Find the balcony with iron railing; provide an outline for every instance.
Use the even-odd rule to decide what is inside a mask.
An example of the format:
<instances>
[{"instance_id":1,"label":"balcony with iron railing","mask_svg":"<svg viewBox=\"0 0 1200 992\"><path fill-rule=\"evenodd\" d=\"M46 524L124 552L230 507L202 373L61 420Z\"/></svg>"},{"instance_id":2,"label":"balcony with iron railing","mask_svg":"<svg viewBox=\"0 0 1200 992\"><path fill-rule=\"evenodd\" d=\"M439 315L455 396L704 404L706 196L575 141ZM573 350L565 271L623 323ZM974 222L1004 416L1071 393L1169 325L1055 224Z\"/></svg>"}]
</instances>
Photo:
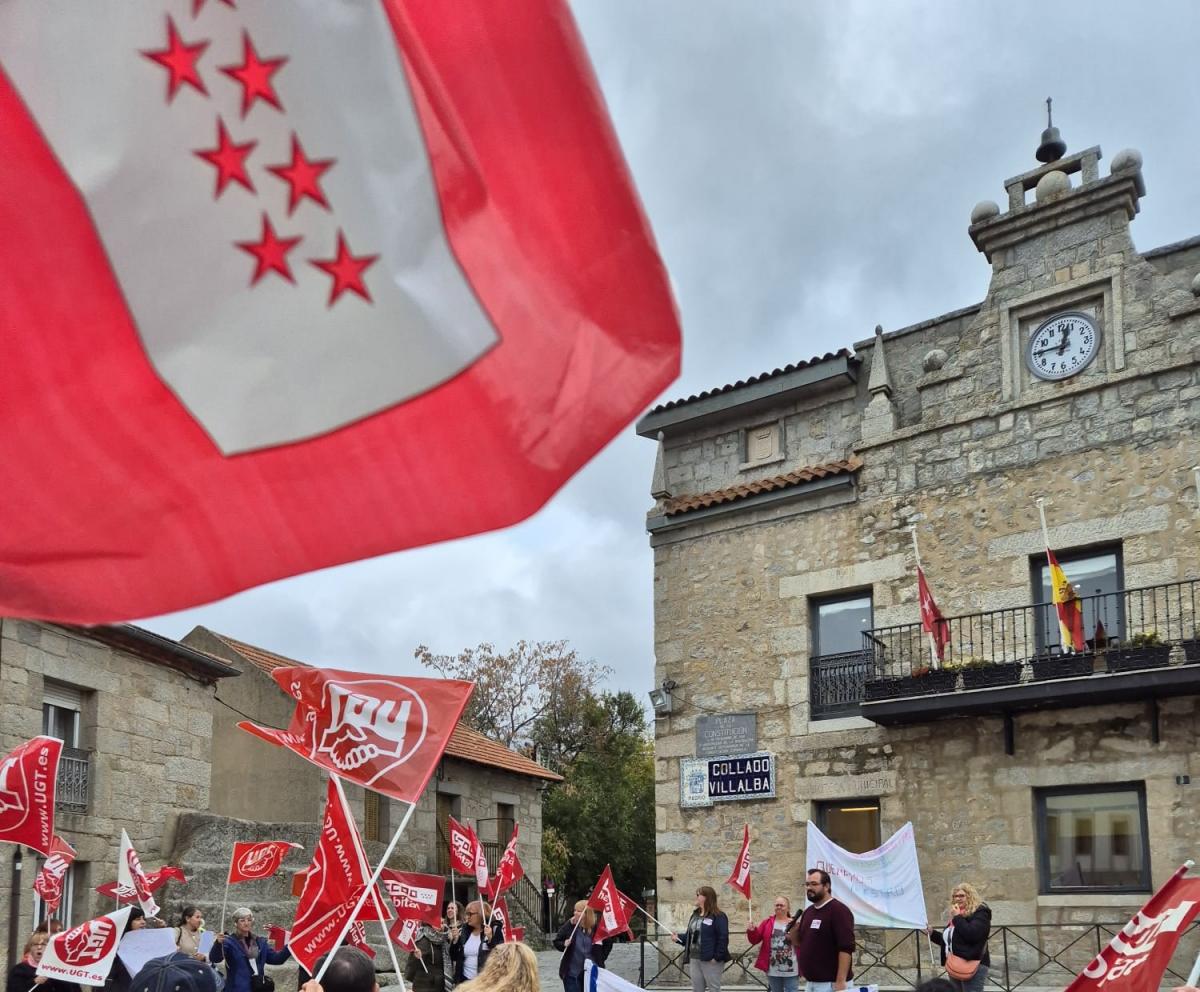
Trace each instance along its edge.
<instances>
[{"instance_id":1,"label":"balcony with iron railing","mask_svg":"<svg viewBox=\"0 0 1200 992\"><path fill-rule=\"evenodd\" d=\"M84 814L88 809L90 786L91 752L77 748L63 747L59 763L56 787L56 808L57 812Z\"/></svg>"},{"instance_id":2,"label":"balcony with iron railing","mask_svg":"<svg viewBox=\"0 0 1200 992\"><path fill-rule=\"evenodd\" d=\"M811 713L814 720L861 715L880 723L916 722L938 717L1002 713L1052 706L1076 706L1125 699L1155 700L1182 692L1200 692L1200 579L1080 597L1086 645L1082 653L1062 650L1055 605L1040 603L945 618L943 661L934 659L930 639L919 622L864 631L862 650L810 659Z\"/></svg>"}]
</instances>

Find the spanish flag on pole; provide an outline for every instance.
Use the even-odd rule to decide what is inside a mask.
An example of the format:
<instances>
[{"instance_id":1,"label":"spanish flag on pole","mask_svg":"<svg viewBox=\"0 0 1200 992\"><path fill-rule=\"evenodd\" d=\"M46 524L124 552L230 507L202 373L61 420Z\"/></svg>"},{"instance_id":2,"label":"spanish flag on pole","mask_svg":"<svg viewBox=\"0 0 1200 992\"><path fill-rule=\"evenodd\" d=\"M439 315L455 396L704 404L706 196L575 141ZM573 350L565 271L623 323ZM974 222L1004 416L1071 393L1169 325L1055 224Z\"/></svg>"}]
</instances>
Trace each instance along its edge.
<instances>
[{"instance_id":1,"label":"spanish flag on pole","mask_svg":"<svg viewBox=\"0 0 1200 992\"><path fill-rule=\"evenodd\" d=\"M1083 652L1086 646L1083 627L1082 604L1051 549L1046 548L1053 602L1058 616L1063 651Z\"/></svg>"}]
</instances>

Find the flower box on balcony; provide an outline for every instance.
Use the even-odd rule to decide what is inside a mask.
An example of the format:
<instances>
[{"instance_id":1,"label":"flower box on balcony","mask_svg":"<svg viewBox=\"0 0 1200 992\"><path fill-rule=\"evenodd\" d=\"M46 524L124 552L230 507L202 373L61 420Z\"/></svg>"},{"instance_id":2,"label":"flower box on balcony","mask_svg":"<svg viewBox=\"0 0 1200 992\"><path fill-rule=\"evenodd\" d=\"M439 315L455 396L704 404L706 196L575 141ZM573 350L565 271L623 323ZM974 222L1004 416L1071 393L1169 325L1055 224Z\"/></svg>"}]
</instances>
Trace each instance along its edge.
<instances>
[{"instance_id":1,"label":"flower box on balcony","mask_svg":"<svg viewBox=\"0 0 1200 992\"><path fill-rule=\"evenodd\" d=\"M1172 645L1166 644L1151 644L1139 646L1128 646L1110 649L1105 655L1108 671L1113 673L1163 667L1168 664Z\"/></svg>"},{"instance_id":2,"label":"flower box on balcony","mask_svg":"<svg viewBox=\"0 0 1200 992\"><path fill-rule=\"evenodd\" d=\"M1189 664L1200 663L1200 638L1194 638L1180 642L1184 652L1184 663Z\"/></svg>"},{"instance_id":3,"label":"flower box on balcony","mask_svg":"<svg viewBox=\"0 0 1200 992\"><path fill-rule=\"evenodd\" d=\"M873 701L894 698L900 695L901 684L904 680L897 678L880 678L864 682L864 698L868 701Z\"/></svg>"},{"instance_id":4,"label":"flower box on balcony","mask_svg":"<svg viewBox=\"0 0 1200 992\"><path fill-rule=\"evenodd\" d=\"M1082 654L1067 654L1036 658L1031 661L1034 679L1041 680L1074 677L1094 674L1094 656L1091 652Z\"/></svg>"},{"instance_id":5,"label":"flower box on balcony","mask_svg":"<svg viewBox=\"0 0 1200 992\"><path fill-rule=\"evenodd\" d=\"M1023 665L1020 661L1009 663L996 663L962 669L964 689L990 688L1015 684L1019 681Z\"/></svg>"}]
</instances>

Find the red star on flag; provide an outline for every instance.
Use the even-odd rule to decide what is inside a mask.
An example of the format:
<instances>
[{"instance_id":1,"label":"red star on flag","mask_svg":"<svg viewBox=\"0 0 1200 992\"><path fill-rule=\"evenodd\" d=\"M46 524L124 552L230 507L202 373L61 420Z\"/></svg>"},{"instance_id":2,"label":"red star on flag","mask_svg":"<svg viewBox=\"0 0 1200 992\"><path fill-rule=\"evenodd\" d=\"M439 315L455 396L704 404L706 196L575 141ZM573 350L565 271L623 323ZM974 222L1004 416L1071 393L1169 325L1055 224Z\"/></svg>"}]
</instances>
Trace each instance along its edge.
<instances>
[{"instance_id":1,"label":"red star on flag","mask_svg":"<svg viewBox=\"0 0 1200 992\"><path fill-rule=\"evenodd\" d=\"M346 244L343 233L339 229L336 258L328 260L311 259L309 263L330 275L333 279L328 306L332 306L345 291L351 291L371 303L371 298L362 279L363 273L378 260L379 255L352 256Z\"/></svg>"},{"instance_id":2,"label":"red star on flag","mask_svg":"<svg viewBox=\"0 0 1200 992\"><path fill-rule=\"evenodd\" d=\"M275 271L294 285L295 281L287 260L287 254L300 243L302 237L282 238L278 237L271 224L268 216L265 212L262 217L262 233L259 242L239 242L235 245L242 250L254 256L256 260L256 268L251 281L251 286L255 285L268 271Z\"/></svg>"},{"instance_id":3,"label":"red star on flag","mask_svg":"<svg viewBox=\"0 0 1200 992\"><path fill-rule=\"evenodd\" d=\"M294 131L291 138L291 163L284 165L268 166L269 171L290 185L288 213L289 217L303 198L308 197L327 209L331 208L319 184L321 176L336 163L336 159L308 159Z\"/></svg>"},{"instance_id":4,"label":"red star on flag","mask_svg":"<svg viewBox=\"0 0 1200 992\"><path fill-rule=\"evenodd\" d=\"M246 159L258 143L253 140L240 144L232 141L222 119L218 118L218 128L217 147L206 150L196 150L193 154L215 167L217 171L214 198L218 198L230 182L236 182L251 192L256 192L246 170Z\"/></svg>"},{"instance_id":5,"label":"red star on flag","mask_svg":"<svg viewBox=\"0 0 1200 992\"><path fill-rule=\"evenodd\" d=\"M207 90L195 64L210 44L207 40L189 44L185 43L180 36L169 14L167 18L168 38L166 48L154 51L144 50L141 54L169 71L167 102L171 102L182 85L189 85L207 97Z\"/></svg>"},{"instance_id":6,"label":"red star on flag","mask_svg":"<svg viewBox=\"0 0 1200 992\"><path fill-rule=\"evenodd\" d=\"M243 93L241 114L244 119L256 100L262 99L282 112L282 106L272 84L272 77L288 60L286 56L263 59L257 53L248 33L243 31L243 64L221 67L221 71L230 76L243 87Z\"/></svg>"},{"instance_id":7,"label":"red star on flag","mask_svg":"<svg viewBox=\"0 0 1200 992\"><path fill-rule=\"evenodd\" d=\"M199 16L198 15L204 6L206 0L193 0L193 16ZM223 0L221 1L231 8L235 8L236 6L235 0Z\"/></svg>"}]
</instances>

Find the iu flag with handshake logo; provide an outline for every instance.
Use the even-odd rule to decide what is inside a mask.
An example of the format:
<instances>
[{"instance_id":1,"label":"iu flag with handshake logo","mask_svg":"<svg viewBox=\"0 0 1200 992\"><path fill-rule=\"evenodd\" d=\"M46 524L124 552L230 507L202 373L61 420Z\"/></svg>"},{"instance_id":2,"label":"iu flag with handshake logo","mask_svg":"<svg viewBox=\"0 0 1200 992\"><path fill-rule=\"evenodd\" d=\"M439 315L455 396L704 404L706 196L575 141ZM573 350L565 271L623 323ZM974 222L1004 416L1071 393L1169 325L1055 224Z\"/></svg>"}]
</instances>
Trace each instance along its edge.
<instances>
[{"instance_id":1,"label":"iu flag with handshake logo","mask_svg":"<svg viewBox=\"0 0 1200 992\"><path fill-rule=\"evenodd\" d=\"M298 572L505 526L535 511L678 373L680 328L666 277L565 0L456 0L451 8L425 0L357 0L351 3L224 0L89 0L85 3L8 0L0 5L0 243L0 460L7 474L0 495L0 614L97 623L167 612Z\"/></svg>"},{"instance_id":2,"label":"iu flag with handshake logo","mask_svg":"<svg viewBox=\"0 0 1200 992\"><path fill-rule=\"evenodd\" d=\"M446 746L473 689L473 683L458 680L397 677L298 666L276 668L271 674L279 686L297 702L287 730L268 729L247 721L237 726L271 743L285 747L339 777L408 803L415 803L421 795Z\"/></svg>"}]
</instances>

